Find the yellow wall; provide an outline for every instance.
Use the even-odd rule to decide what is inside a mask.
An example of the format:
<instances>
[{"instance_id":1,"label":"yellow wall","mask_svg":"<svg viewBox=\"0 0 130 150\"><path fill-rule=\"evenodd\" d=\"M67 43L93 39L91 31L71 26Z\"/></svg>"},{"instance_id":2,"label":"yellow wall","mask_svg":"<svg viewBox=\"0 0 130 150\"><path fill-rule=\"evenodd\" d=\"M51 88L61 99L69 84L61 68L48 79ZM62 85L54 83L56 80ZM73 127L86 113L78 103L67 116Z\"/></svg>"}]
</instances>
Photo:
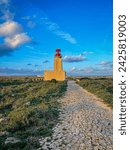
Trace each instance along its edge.
<instances>
[{"instance_id":1,"label":"yellow wall","mask_svg":"<svg viewBox=\"0 0 130 150\"><path fill-rule=\"evenodd\" d=\"M64 81L65 79L65 74L66 76L65 71L47 71L47 69L44 73L44 80L49 80L56 79L58 81Z\"/></svg>"},{"instance_id":2,"label":"yellow wall","mask_svg":"<svg viewBox=\"0 0 130 150\"><path fill-rule=\"evenodd\" d=\"M54 69L55 71L59 71L63 70L62 67L62 58L56 57L54 59Z\"/></svg>"},{"instance_id":3,"label":"yellow wall","mask_svg":"<svg viewBox=\"0 0 130 150\"><path fill-rule=\"evenodd\" d=\"M55 57L54 60L54 70L53 71L49 70L51 71L47 70L45 70L44 73L44 80L47 80L45 81L55 79L58 81L64 81L66 76L66 74L64 70L63 72L62 65L62 58L60 57Z\"/></svg>"}]
</instances>

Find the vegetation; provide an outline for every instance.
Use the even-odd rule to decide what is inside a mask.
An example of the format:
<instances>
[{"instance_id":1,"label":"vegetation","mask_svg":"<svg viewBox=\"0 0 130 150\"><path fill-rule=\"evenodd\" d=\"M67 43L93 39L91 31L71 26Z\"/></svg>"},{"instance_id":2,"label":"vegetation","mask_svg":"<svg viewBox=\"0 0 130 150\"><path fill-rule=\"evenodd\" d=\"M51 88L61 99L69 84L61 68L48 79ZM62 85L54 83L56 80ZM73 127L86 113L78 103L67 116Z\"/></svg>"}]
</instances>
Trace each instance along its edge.
<instances>
[{"instance_id":1,"label":"vegetation","mask_svg":"<svg viewBox=\"0 0 130 150\"><path fill-rule=\"evenodd\" d=\"M108 105L112 107L113 103L113 79L111 77L107 78L106 77L94 78L89 77L87 78L80 78L77 82L78 84L88 91L92 93L93 93L98 96L98 97L103 99L105 103L110 104Z\"/></svg>"},{"instance_id":2,"label":"vegetation","mask_svg":"<svg viewBox=\"0 0 130 150\"><path fill-rule=\"evenodd\" d=\"M35 77L0 77L0 148L3 150L18 150L20 149L25 150L32 149L36 149L39 147L39 143L38 139L39 139L41 135L42 137L51 136L53 127L58 121L57 117L59 113L59 105L57 101L58 98L63 95L65 91L67 86L67 82L66 81L62 82L52 81L43 81L40 79L37 80ZM18 140L18 142L16 143L8 143L7 140L10 136Z\"/></svg>"}]
</instances>

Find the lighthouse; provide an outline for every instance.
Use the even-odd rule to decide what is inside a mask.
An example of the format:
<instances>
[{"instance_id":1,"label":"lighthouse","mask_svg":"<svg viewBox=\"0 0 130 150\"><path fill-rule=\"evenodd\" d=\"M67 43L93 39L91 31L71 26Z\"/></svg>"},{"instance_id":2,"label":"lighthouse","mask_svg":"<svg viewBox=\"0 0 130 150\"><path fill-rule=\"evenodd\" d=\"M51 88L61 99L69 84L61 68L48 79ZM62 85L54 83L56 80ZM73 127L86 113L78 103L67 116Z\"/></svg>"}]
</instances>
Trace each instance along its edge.
<instances>
[{"instance_id":1,"label":"lighthouse","mask_svg":"<svg viewBox=\"0 0 130 150\"><path fill-rule=\"evenodd\" d=\"M60 49L56 49L56 53L54 57L54 70L45 70L44 73L44 79L45 81L54 79L58 81L64 81L65 80L65 76L66 74L64 70L63 72L62 59L61 50Z\"/></svg>"},{"instance_id":2,"label":"lighthouse","mask_svg":"<svg viewBox=\"0 0 130 150\"><path fill-rule=\"evenodd\" d=\"M63 71L62 68L62 57L60 53L62 51L60 49L56 49L56 52L54 60L54 71Z\"/></svg>"}]
</instances>

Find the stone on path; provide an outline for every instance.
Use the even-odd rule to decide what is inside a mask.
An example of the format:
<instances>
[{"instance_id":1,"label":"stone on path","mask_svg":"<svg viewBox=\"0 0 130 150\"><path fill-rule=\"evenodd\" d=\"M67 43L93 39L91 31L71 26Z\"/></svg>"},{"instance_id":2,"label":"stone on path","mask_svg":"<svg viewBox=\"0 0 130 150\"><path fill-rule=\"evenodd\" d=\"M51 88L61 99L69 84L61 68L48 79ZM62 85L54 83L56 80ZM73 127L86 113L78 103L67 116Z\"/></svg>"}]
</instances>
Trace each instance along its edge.
<instances>
[{"instance_id":1,"label":"stone on path","mask_svg":"<svg viewBox=\"0 0 130 150\"><path fill-rule=\"evenodd\" d=\"M39 140L41 147L39 150L71 150L112 150L113 139L112 138L113 134L112 131L113 129L112 124L112 110L107 108L104 104L101 105L93 95L88 93L82 88L73 81L68 81L68 87L67 92L66 92L64 97L62 97L59 101L61 105L61 112L59 117L60 123L57 124L53 129L54 132L51 138L49 137L39 139Z\"/></svg>"}]
</instances>

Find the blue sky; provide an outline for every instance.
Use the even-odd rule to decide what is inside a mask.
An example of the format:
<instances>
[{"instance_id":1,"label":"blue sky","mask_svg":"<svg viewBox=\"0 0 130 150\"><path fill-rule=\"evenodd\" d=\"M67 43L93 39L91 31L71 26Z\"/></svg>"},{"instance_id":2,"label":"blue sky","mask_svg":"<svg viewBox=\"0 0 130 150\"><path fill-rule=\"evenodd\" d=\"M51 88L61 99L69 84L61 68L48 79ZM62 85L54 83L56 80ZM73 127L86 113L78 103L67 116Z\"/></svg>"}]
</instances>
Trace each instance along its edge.
<instances>
[{"instance_id":1,"label":"blue sky","mask_svg":"<svg viewBox=\"0 0 130 150\"><path fill-rule=\"evenodd\" d=\"M113 24L112 20L112 0L76 0L78 1L72 0L17 0L0 0L0 75L42 75L44 69L53 69L53 61L56 48L60 48L62 53L63 63L64 70L67 72L67 75L112 75L112 57L113 51L112 44L112 28Z\"/></svg>"}]
</instances>

